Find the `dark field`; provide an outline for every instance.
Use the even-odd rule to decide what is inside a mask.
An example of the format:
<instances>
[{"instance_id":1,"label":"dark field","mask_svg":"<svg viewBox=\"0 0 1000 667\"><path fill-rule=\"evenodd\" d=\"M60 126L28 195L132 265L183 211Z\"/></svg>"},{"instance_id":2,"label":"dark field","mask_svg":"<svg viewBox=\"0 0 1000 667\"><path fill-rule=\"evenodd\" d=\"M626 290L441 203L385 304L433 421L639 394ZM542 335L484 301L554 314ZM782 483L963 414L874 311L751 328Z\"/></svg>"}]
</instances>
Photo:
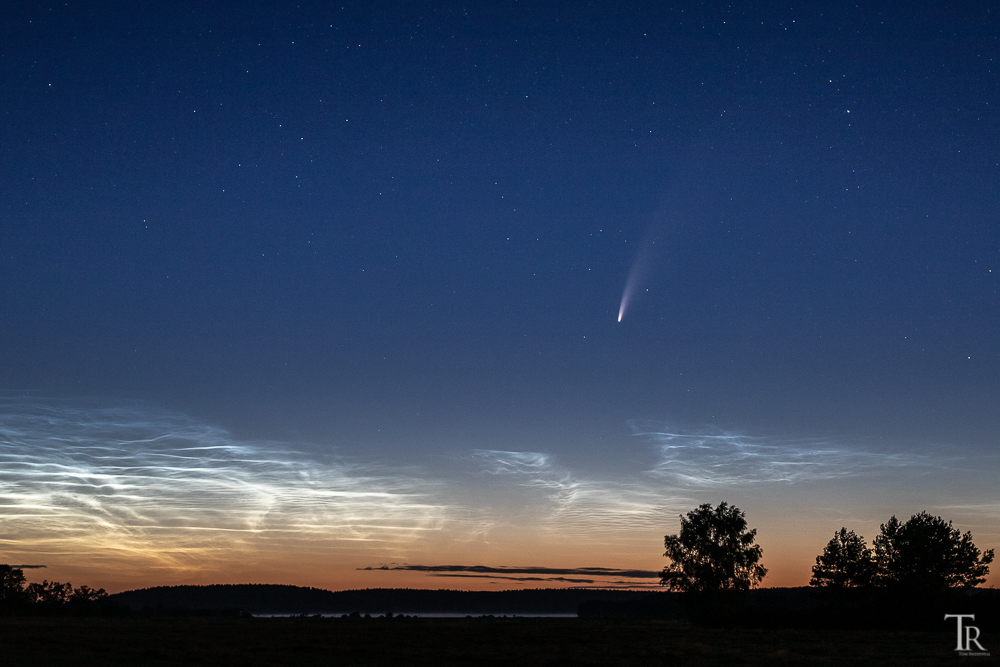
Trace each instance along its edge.
<instances>
[{"instance_id":1,"label":"dark field","mask_svg":"<svg viewBox=\"0 0 1000 667\"><path fill-rule=\"evenodd\" d=\"M692 665L983 665L996 663L995 638L985 634L981 640L994 657L960 657L954 652L955 631L925 632L710 629L676 621L557 618L476 618L468 619L412 618L331 619L303 618L0 618L0 663L4 665L512 665Z\"/></svg>"}]
</instances>

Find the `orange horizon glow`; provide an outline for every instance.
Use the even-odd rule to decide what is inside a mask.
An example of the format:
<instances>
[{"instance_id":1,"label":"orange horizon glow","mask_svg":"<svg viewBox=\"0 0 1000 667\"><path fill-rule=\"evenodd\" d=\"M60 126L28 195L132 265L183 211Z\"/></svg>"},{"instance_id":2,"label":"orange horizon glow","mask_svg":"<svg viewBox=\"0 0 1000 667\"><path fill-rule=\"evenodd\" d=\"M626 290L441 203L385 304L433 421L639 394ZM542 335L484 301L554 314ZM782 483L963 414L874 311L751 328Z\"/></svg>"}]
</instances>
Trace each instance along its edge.
<instances>
[{"instance_id":1,"label":"orange horizon glow","mask_svg":"<svg viewBox=\"0 0 1000 667\"><path fill-rule=\"evenodd\" d=\"M331 589L405 587L478 590L605 585L648 587L655 579L630 581L604 577L457 577L398 570L364 570L392 564L570 568L599 567L658 572L664 565L663 536L678 532L679 516L704 503L728 502L742 509L764 552L765 587L807 586L816 556L842 525L864 536L870 544L890 515L904 519L924 509L951 521L984 551L1000 543L1000 507L988 500L996 481L989 467L939 470L919 454L882 454L831 442L771 442L735 434L678 434L661 429L638 432L653 443L636 469L612 474L576 470L571 460L542 452L478 450L434 458L435 468L393 467L370 460L340 458L283 445L246 441L173 412L129 409L69 409L55 403L29 406L10 429L20 435L0 444L0 563L46 565L24 571L28 579L64 581L117 591L161 585L236 583L282 583ZM958 473L968 497L957 502L952 492ZM1000 582L995 572L986 585Z\"/></svg>"},{"instance_id":2,"label":"orange horizon glow","mask_svg":"<svg viewBox=\"0 0 1000 667\"><path fill-rule=\"evenodd\" d=\"M105 588L110 593L156 586L230 584L283 584L337 590L373 588L407 588L485 591L537 588L606 587L660 590L657 579L622 581L596 578L587 583L570 583L538 579L523 581L497 576L438 576L416 571L376 569L389 562L429 565L533 566L559 568L603 567L659 571L667 561L655 552L660 542L650 535L651 554L639 558L623 552L614 553L613 543L589 542L579 551L595 555L588 560L552 544L463 545L411 545L405 558L376 550L370 557L359 551L339 562L331 556L338 550L331 544L328 552L320 546L214 553L209 548L199 553L187 552L188 566L165 566L152 551L145 554L120 550L102 554L91 545L90 560L51 551L44 555L28 546L5 550L5 560L14 563L41 562L46 568L24 570L29 581L54 580ZM802 536L802 541L778 542L772 535L768 521L757 521L758 541L764 549L763 563L769 570L760 588L807 587L816 556L829 539L829 535ZM995 586L1000 580L993 571L984 586Z\"/></svg>"}]
</instances>

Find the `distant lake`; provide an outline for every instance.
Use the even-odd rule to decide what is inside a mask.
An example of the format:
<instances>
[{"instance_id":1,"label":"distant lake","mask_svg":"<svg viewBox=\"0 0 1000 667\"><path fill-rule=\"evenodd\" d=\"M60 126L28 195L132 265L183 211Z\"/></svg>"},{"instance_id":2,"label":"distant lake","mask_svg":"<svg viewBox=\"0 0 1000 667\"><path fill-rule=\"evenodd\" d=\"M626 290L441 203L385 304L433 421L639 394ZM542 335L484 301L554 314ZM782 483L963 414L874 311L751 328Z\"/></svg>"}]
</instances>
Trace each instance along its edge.
<instances>
[{"instance_id":1,"label":"distant lake","mask_svg":"<svg viewBox=\"0 0 1000 667\"><path fill-rule=\"evenodd\" d=\"M535 613L513 614L467 613L402 613L394 614L391 620L405 616L409 618L465 618L469 617L476 618L486 617L501 618L578 618L577 613ZM311 614L299 614L277 613L273 614L263 613L253 613L252 617L263 618L291 618L302 616L329 618L342 618L344 614L333 613ZM370 614L370 620L384 618L384 614ZM364 618L365 614L360 614Z\"/></svg>"}]
</instances>

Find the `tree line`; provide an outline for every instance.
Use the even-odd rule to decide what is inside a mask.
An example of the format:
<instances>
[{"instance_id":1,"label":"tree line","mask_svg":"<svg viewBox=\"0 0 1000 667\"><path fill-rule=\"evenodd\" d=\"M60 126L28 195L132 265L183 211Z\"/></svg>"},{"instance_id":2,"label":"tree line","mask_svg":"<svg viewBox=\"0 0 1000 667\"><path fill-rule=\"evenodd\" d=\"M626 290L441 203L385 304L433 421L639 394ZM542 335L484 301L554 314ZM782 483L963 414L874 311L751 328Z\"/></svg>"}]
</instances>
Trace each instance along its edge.
<instances>
[{"instance_id":1,"label":"tree line","mask_svg":"<svg viewBox=\"0 0 1000 667\"><path fill-rule=\"evenodd\" d=\"M905 591L941 591L968 588L984 583L995 554L993 548L982 553L973 542L971 532L961 533L950 522L922 511L903 523L893 515L881 528L870 549L862 537L844 527L835 533L812 568L811 586L832 589L881 589ZM675 591L698 592L745 590L756 587L768 572L761 564L763 549L755 543L756 529L748 530L745 513L723 501L716 508L706 503L682 517L679 534L664 536L665 554L671 561L661 572L661 584Z\"/></svg>"},{"instance_id":2,"label":"tree line","mask_svg":"<svg viewBox=\"0 0 1000 667\"><path fill-rule=\"evenodd\" d=\"M109 597L104 589L94 589L85 585L75 588L71 584L45 580L28 584L22 569L4 564L0 564L0 613L39 613L86 612L94 609Z\"/></svg>"}]
</instances>

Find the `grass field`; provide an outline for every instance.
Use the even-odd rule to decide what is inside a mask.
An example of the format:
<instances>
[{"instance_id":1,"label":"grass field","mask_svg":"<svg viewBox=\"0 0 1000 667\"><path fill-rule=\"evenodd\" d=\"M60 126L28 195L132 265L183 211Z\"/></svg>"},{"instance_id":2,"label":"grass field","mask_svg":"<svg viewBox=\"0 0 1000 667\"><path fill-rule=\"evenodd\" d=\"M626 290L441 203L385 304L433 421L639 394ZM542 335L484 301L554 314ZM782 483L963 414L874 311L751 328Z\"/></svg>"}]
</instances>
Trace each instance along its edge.
<instances>
[{"instance_id":1,"label":"grass field","mask_svg":"<svg viewBox=\"0 0 1000 667\"><path fill-rule=\"evenodd\" d=\"M0 665L28 665L460 665L641 665L645 667L664 665L995 665L997 656L961 658L954 652L954 632L931 633L840 631L709 629L674 621L619 621L564 618L499 618L445 619L423 618L322 619L316 618L0 618Z\"/></svg>"}]
</instances>

